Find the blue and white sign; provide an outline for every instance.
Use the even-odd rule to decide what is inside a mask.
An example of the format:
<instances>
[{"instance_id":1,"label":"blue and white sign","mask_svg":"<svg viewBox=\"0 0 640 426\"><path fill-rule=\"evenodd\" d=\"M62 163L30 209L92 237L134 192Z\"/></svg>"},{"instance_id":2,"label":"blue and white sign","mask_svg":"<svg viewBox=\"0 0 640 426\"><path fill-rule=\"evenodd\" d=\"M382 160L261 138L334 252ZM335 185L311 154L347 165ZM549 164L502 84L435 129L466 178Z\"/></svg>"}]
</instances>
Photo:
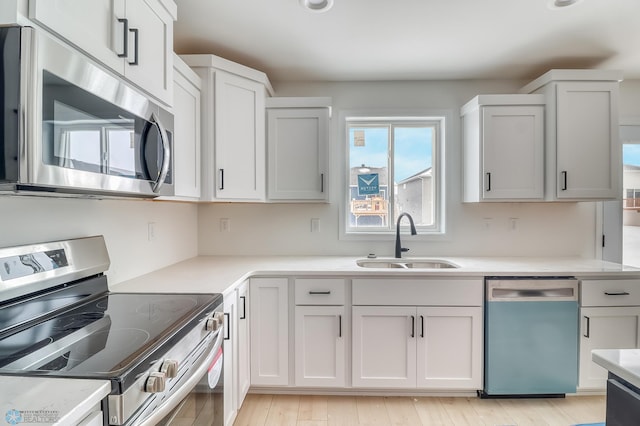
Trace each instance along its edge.
<instances>
[{"instance_id":1,"label":"blue and white sign","mask_svg":"<svg viewBox=\"0 0 640 426\"><path fill-rule=\"evenodd\" d=\"M371 174L361 174L357 176L358 180L358 195L374 195L379 194L379 173L373 173Z\"/></svg>"}]
</instances>

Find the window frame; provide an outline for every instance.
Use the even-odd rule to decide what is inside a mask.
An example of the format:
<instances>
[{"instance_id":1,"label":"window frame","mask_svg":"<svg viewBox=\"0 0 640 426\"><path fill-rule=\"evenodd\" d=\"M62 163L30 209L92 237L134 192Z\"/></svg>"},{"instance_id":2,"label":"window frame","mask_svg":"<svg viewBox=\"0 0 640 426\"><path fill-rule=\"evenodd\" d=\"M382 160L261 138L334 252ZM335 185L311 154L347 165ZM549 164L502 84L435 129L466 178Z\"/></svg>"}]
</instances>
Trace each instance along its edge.
<instances>
[{"instance_id":1,"label":"window frame","mask_svg":"<svg viewBox=\"0 0 640 426\"><path fill-rule=\"evenodd\" d=\"M434 181L434 203L433 212L434 218L433 225L427 226L418 226L418 239L431 239L445 236L446 201L445 186L446 177L445 162L446 135L451 132L447 130L452 121L451 112L440 110L436 111L419 111L384 113L377 111L342 111L340 115L341 131L341 141L343 161L341 185L340 222L340 240L354 240L385 241L395 238L395 222L388 221L386 228L368 228L356 229L349 224L350 192L350 175L349 152L350 148L349 129L354 124L371 125L376 124L383 125L408 126L425 125L434 127L432 170ZM389 153L389 181L389 204L395 203L395 194L393 189L394 163L392 153ZM390 142L389 151L394 148L392 143L393 135L390 135ZM403 228L408 225L408 221L401 224ZM390 217L394 210L390 208Z\"/></svg>"}]
</instances>

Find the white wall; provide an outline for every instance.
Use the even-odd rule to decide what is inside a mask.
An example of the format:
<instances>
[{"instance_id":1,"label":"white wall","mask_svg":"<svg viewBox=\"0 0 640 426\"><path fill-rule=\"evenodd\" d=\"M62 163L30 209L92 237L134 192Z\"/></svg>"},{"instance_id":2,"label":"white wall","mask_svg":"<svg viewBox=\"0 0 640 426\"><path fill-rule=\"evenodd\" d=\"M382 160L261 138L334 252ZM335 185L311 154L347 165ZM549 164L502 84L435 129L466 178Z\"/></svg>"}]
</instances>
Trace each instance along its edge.
<instances>
[{"instance_id":1,"label":"white wall","mask_svg":"<svg viewBox=\"0 0 640 426\"><path fill-rule=\"evenodd\" d=\"M133 200L105 200L71 199L17 196L0 196L0 246L4 247L96 235L104 235L111 262L108 274L111 285L197 255L197 204ZM156 239L151 242L148 238L148 222L154 222Z\"/></svg>"},{"instance_id":2,"label":"white wall","mask_svg":"<svg viewBox=\"0 0 640 426\"><path fill-rule=\"evenodd\" d=\"M404 235L403 243L413 255L436 255L555 256L572 255L595 257L595 251L596 203L539 203L461 204L461 153L460 149L459 108L476 94L513 93L526 82L514 81L431 81L423 82L293 83L275 84L277 96L331 96L333 100L331 171L331 205L300 204L272 205L258 204L206 204L199 207L199 254L333 254L362 255L373 252L379 255L392 255L394 246L391 238L381 242L344 241L339 238L339 210L342 194L342 171L344 144L339 117L341 111L357 109L449 109L455 118L452 133L447 136L447 238L422 241ZM231 219L231 232L220 232L219 218ZM320 218L320 233L310 233L310 218ZM516 231L510 229L510 218L518 218Z\"/></svg>"}]
</instances>

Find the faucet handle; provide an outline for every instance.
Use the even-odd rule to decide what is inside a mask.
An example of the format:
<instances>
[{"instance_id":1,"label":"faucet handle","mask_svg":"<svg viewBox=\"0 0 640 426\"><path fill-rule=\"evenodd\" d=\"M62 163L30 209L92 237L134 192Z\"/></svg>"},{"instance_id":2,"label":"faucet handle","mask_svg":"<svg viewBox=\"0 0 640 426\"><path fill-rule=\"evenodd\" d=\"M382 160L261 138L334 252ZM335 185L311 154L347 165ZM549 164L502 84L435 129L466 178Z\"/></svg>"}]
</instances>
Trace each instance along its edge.
<instances>
[{"instance_id":1,"label":"faucet handle","mask_svg":"<svg viewBox=\"0 0 640 426\"><path fill-rule=\"evenodd\" d=\"M402 247L401 250L403 252L408 252L409 250L409 248L406 248Z\"/></svg>"}]
</instances>

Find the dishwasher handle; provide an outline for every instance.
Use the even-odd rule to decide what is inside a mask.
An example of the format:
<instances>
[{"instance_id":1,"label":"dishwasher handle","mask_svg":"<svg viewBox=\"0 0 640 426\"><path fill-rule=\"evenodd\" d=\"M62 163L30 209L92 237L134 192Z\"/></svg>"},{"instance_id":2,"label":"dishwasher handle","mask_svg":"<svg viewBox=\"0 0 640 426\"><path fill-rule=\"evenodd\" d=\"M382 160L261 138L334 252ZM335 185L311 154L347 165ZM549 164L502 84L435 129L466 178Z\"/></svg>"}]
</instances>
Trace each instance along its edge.
<instances>
[{"instance_id":1,"label":"dishwasher handle","mask_svg":"<svg viewBox=\"0 0 640 426\"><path fill-rule=\"evenodd\" d=\"M542 279L538 280L503 280L487 281L487 301L494 301L513 302L522 301L577 301L578 280L574 279L569 279L549 280Z\"/></svg>"}]
</instances>

